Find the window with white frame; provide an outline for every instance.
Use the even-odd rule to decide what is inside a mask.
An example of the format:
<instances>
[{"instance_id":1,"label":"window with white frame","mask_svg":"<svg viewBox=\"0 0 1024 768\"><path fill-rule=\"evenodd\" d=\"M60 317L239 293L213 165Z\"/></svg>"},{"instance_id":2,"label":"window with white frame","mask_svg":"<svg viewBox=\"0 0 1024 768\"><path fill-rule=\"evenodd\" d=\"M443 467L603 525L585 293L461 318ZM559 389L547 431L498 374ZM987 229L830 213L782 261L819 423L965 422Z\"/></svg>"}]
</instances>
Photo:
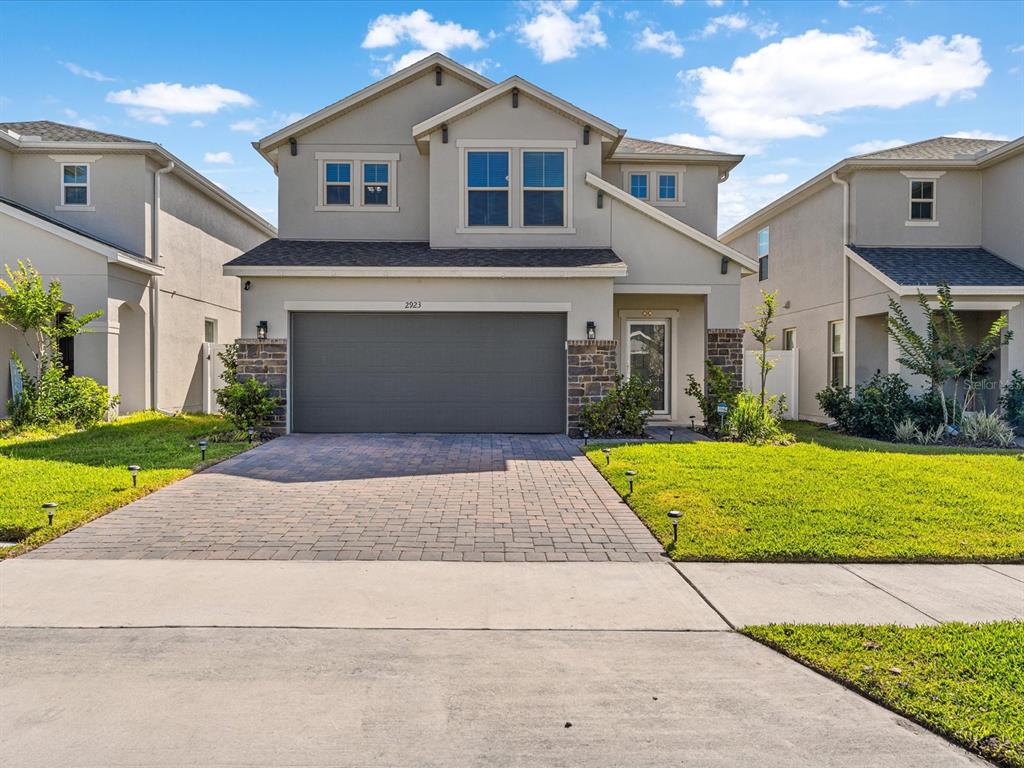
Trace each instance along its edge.
<instances>
[{"instance_id":1,"label":"window with white frame","mask_svg":"<svg viewBox=\"0 0 1024 768\"><path fill-rule=\"evenodd\" d=\"M787 328L783 330L783 350L788 351L796 350L796 328Z\"/></svg>"},{"instance_id":2,"label":"window with white frame","mask_svg":"<svg viewBox=\"0 0 1024 768\"><path fill-rule=\"evenodd\" d=\"M510 155L509 151L467 151L466 156L466 220L467 226L508 226L510 222L509 210L510 206L509 185Z\"/></svg>"},{"instance_id":3,"label":"window with white frame","mask_svg":"<svg viewBox=\"0 0 1024 768\"><path fill-rule=\"evenodd\" d=\"M324 205L350 206L352 202L352 162L325 162L324 166Z\"/></svg>"},{"instance_id":4,"label":"window with white frame","mask_svg":"<svg viewBox=\"0 0 1024 768\"><path fill-rule=\"evenodd\" d=\"M649 196L648 179L647 173L631 173L629 176L629 190L631 195L639 199L647 200Z\"/></svg>"},{"instance_id":5,"label":"window with white frame","mask_svg":"<svg viewBox=\"0 0 1024 768\"><path fill-rule=\"evenodd\" d=\"M760 282L768 278L769 238L769 227L765 227L757 232L758 277Z\"/></svg>"},{"instance_id":6,"label":"window with white frame","mask_svg":"<svg viewBox=\"0 0 1024 768\"><path fill-rule=\"evenodd\" d=\"M829 323L829 347L830 353L829 384L839 386L845 386L845 368L844 364L845 350L845 325L843 321L834 321Z\"/></svg>"},{"instance_id":7,"label":"window with white frame","mask_svg":"<svg viewBox=\"0 0 1024 768\"><path fill-rule=\"evenodd\" d=\"M364 206L388 206L390 199L390 191L389 176L390 164L385 162L380 163L363 161L363 193L362 202Z\"/></svg>"},{"instance_id":8,"label":"window with white frame","mask_svg":"<svg viewBox=\"0 0 1024 768\"><path fill-rule=\"evenodd\" d=\"M89 206L91 198L90 189L90 167L88 163L61 163L61 206Z\"/></svg>"},{"instance_id":9,"label":"window with white frame","mask_svg":"<svg viewBox=\"0 0 1024 768\"><path fill-rule=\"evenodd\" d=\"M935 202L936 180L910 179L910 196L909 221L935 221Z\"/></svg>"},{"instance_id":10,"label":"window with white frame","mask_svg":"<svg viewBox=\"0 0 1024 768\"><path fill-rule=\"evenodd\" d=\"M657 196L659 201L676 201L678 198L678 179L677 175L673 173L669 174L662 173L658 175L658 192Z\"/></svg>"},{"instance_id":11,"label":"window with white frame","mask_svg":"<svg viewBox=\"0 0 1024 768\"><path fill-rule=\"evenodd\" d=\"M522 223L524 227L565 227L566 163L566 153L562 151L536 151L524 150L522 154Z\"/></svg>"}]
</instances>

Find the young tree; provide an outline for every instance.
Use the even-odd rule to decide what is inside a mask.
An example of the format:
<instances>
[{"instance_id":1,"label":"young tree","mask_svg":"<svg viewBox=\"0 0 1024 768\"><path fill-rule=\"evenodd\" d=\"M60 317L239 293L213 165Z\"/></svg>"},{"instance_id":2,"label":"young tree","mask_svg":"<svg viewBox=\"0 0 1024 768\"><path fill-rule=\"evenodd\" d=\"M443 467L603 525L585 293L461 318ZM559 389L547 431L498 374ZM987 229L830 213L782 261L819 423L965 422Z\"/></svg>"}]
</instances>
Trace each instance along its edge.
<instances>
[{"instance_id":1,"label":"young tree","mask_svg":"<svg viewBox=\"0 0 1024 768\"><path fill-rule=\"evenodd\" d=\"M775 366L775 362L769 359L768 354L770 343L775 340L776 336L770 333L770 326L777 313L777 292L768 293L761 291L762 301L757 310L757 320L753 325L745 324L746 328L762 348L755 354L760 370L760 405L764 407L766 400L766 386L768 374Z\"/></svg>"},{"instance_id":2,"label":"young tree","mask_svg":"<svg viewBox=\"0 0 1024 768\"><path fill-rule=\"evenodd\" d=\"M58 342L61 338L75 337L87 323L103 314L100 310L78 317L68 312L58 320L58 316L65 312L61 283L54 279L48 287L44 285L42 277L30 262L18 261L16 270L5 264L7 280L0 278L0 321L20 332L25 339L35 364L35 376L40 379L48 368L60 361Z\"/></svg>"}]
</instances>

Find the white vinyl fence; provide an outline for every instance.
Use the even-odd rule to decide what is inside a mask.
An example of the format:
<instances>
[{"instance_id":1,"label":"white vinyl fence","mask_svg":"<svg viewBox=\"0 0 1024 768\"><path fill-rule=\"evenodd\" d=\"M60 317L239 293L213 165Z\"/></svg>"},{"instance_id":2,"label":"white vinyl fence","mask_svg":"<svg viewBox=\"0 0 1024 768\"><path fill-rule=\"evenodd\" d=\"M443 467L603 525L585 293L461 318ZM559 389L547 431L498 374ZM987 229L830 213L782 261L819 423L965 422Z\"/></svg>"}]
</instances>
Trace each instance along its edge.
<instances>
[{"instance_id":1,"label":"white vinyl fence","mask_svg":"<svg viewBox=\"0 0 1024 768\"><path fill-rule=\"evenodd\" d=\"M208 413L220 413L213 390L222 388L224 384L220 377L225 367L218 356L228 345L204 342L203 347L203 412Z\"/></svg>"},{"instance_id":2,"label":"white vinyl fence","mask_svg":"<svg viewBox=\"0 0 1024 768\"><path fill-rule=\"evenodd\" d=\"M776 364L768 374L766 390L769 395L784 395L786 399L786 407L785 418L797 419L799 390L798 388L799 350L786 351L774 350L768 352L768 359ZM760 365L754 351L746 351L744 363L744 387L752 392L760 393Z\"/></svg>"}]
</instances>

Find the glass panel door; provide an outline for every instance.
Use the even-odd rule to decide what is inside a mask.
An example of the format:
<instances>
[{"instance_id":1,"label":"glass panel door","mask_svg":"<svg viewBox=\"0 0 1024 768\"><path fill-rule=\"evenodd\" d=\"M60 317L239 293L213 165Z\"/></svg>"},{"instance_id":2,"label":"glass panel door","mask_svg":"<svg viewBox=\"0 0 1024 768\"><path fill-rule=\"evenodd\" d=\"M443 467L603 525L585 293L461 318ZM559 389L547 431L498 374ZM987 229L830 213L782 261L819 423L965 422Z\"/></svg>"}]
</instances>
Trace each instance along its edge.
<instances>
[{"instance_id":1,"label":"glass panel door","mask_svg":"<svg viewBox=\"0 0 1024 768\"><path fill-rule=\"evenodd\" d=\"M628 376L642 376L655 384L655 390L652 395L651 404L655 413L664 414L669 412L668 394L669 390L669 365L668 320L639 320L627 322L629 340L628 355Z\"/></svg>"}]
</instances>

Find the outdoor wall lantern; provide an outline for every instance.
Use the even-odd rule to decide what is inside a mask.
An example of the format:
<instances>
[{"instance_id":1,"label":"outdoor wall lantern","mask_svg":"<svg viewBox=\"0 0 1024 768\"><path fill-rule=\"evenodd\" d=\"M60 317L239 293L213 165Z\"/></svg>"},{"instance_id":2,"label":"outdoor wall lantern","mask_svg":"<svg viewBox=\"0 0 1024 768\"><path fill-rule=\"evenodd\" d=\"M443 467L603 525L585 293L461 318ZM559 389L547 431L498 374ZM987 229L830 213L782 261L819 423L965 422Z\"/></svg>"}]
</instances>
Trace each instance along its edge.
<instances>
[{"instance_id":1,"label":"outdoor wall lantern","mask_svg":"<svg viewBox=\"0 0 1024 768\"><path fill-rule=\"evenodd\" d=\"M606 465L610 465L610 450L609 448L605 448L601 450L606 459Z\"/></svg>"},{"instance_id":2,"label":"outdoor wall lantern","mask_svg":"<svg viewBox=\"0 0 1024 768\"><path fill-rule=\"evenodd\" d=\"M58 504L54 502L47 502L42 505L42 509L44 509L48 516L49 525L52 526L53 524L53 518Z\"/></svg>"},{"instance_id":3,"label":"outdoor wall lantern","mask_svg":"<svg viewBox=\"0 0 1024 768\"><path fill-rule=\"evenodd\" d=\"M596 340L596 325L595 321L587 321L586 326L586 334L588 340Z\"/></svg>"},{"instance_id":4,"label":"outdoor wall lantern","mask_svg":"<svg viewBox=\"0 0 1024 768\"><path fill-rule=\"evenodd\" d=\"M128 466L128 469L131 474L133 485L133 487L137 487L137 476L140 469L139 465L132 464Z\"/></svg>"},{"instance_id":5,"label":"outdoor wall lantern","mask_svg":"<svg viewBox=\"0 0 1024 768\"><path fill-rule=\"evenodd\" d=\"M439 65L435 70L435 86L442 86L442 69Z\"/></svg>"},{"instance_id":6,"label":"outdoor wall lantern","mask_svg":"<svg viewBox=\"0 0 1024 768\"><path fill-rule=\"evenodd\" d=\"M205 438L198 441L198 446L201 452L201 460L205 461L206 450L208 446L208 442Z\"/></svg>"},{"instance_id":7,"label":"outdoor wall lantern","mask_svg":"<svg viewBox=\"0 0 1024 768\"><path fill-rule=\"evenodd\" d=\"M442 124L441 128L442 138L442 143L447 144L449 140L448 135L448 128L447 124Z\"/></svg>"},{"instance_id":8,"label":"outdoor wall lantern","mask_svg":"<svg viewBox=\"0 0 1024 768\"><path fill-rule=\"evenodd\" d=\"M257 323L257 339L261 340L266 340L268 337L268 321L262 320Z\"/></svg>"},{"instance_id":9,"label":"outdoor wall lantern","mask_svg":"<svg viewBox=\"0 0 1024 768\"><path fill-rule=\"evenodd\" d=\"M243 285L243 290L247 291L251 290L252 284L251 280L246 280Z\"/></svg>"},{"instance_id":10,"label":"outdoor wall lantern","mask_svg":"<svg viewBox=\"0 0 1024 768\"><path fill-rule=\"evenodd\" d=\"M297 145L297 139L293 137L289 138L290 153L292 157L297 156L298 152Z\"/></svg>"},{"instance_id":11,"label":"outdoor wall lantern","mask_svg":"<svg viewBox=\"0 0 1024 768\"><path fill-rule=\"evenodd\" d=\"M670 518L673 529L673 545L677 544L678 536L678 530L679 520L681 517L681 512L677 510L672 510L668 512L668 517Z\"/></svg>"},{"instance_id":12,"label":"outdoor wall lantern","mask_svg":"<svg viewBox=\"0 0 1024 768\"><path fill-rule=\"evenodd\" d=\"M583 141L584 145L590 145L590 133L591 129L589 125L585 125L583 131Z\"/></svg>"},{"instance_id":13,"label":"outdoor wall lantern","mask_svg":"<svg viewBox=\"0 0 1024 768\"><path fill-rule=\"evenodd\" d=\"M629 486L629 495L632 495L634 488L634 481L636 474L637 474L635 470L627 470L625 474L626 474L628 480Z\"/></svg>"},{"instance_id":14,"label":"outdoor wall lantern","mask_svg":"<svg viewBox=\"0 0 1024 768\"><path fill-rule=\"evenodd\" d=\"M519 88L513 88L511 92L512 96L512 108L518 108L519 104Z\"/></svg>"},{"instance_id":15,"label":"outdoor wall lantern","mask_svg":"<svg viewBox=\"0 0 1024 768\"><path fill-rule=\"evenodd\" d=\"M729 265L729 261L728 257L723 256L721 260L721 274L724 275L728 274Z\"/></svg>"},{"instance_id":16,"label":"outdoor wall lantern","mask_svg":"<svg viewBox=\"0 0 1024 768\"><path fill-rule=\"evenodd\" d=\"M602 191L597 191L597 208L602 210L604 202L604 195Z\"/></svg>"}]
</instances>

